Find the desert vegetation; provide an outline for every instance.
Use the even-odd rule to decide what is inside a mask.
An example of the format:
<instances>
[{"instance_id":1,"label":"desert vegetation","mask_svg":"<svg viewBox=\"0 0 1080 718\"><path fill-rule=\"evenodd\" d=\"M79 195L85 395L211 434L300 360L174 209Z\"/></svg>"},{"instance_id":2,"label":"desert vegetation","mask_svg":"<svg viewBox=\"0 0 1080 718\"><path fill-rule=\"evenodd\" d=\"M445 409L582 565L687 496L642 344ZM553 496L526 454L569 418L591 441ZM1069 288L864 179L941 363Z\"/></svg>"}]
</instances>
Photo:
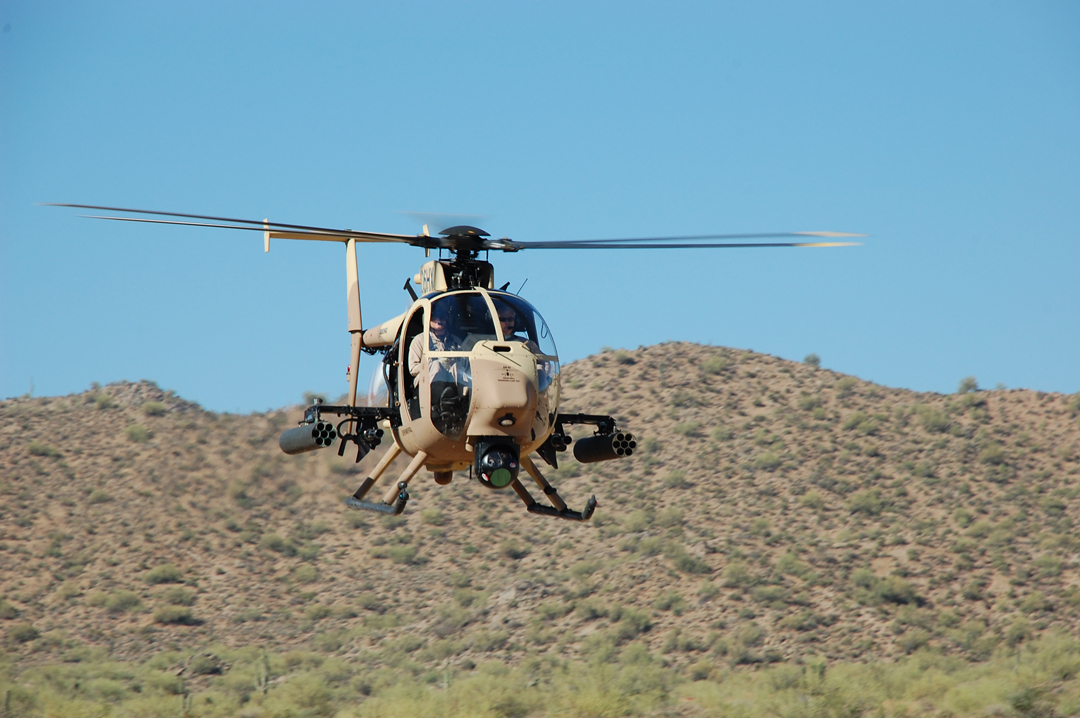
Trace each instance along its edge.
<instances>
[{"instance_id":1,"label":"desert vegetation","mask_svg":"<svg viewBox=\"0 0 1080 718\"><path fill-rule=\"evenodd\" d=\"M981 390L966 378L953 395L916 394L841 376L820 366L716 347L668 344L602 353L565 367L565 410L612 413L642 440L631 460L581 466L565 453L550 478L575 506L595 492L600 504L592 524L577 525L529 516L513 495L486 491L459 475L447 488L419 481L405 515L387 518L343 510L341 504L379 452L357 465L331 451L287 458L277 450L276 436L300 417L299 408L247 416L210 413L147 382L114 384L69 397L12 399L0 403L0 628L0 715L480 715L818 714L1076 715L1079 608L1080 397L1021 390Z\"/></svg>"}]
</instances>

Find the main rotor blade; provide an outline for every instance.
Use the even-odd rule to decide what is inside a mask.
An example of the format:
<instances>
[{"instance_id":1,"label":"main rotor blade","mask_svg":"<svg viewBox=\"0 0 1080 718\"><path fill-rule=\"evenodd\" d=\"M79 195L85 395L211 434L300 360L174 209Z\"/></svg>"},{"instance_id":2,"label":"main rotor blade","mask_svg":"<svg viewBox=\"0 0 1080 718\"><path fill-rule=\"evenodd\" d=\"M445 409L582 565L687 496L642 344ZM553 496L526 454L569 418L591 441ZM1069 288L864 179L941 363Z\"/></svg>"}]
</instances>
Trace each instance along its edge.
<instances>
[{"instance_id":1,"label":"main rotor blade","mask_svg":"<svg viewBox=\"0 0 1080 718\"><path fill-rule=\"evenodd\" d=\"M207 220L211 222L225 222L252 225L251 227L240 227L224 224L207 224L176 222L157 220L156 223L169 224L185 224L193 226L201 226L264 231L268 228L274 229L279 228L319 234L330 234L347 238L351 237L358 238L362 237L371 238L366 241L412 241L418 238L412 235L406 235L366 232L357 232L333 228L273 222L173 212L62 203L43 203L44 206L50 206L165 216ZM121 221L138 221L151 222L151 220L138 220L134 218L110 217L87 215L88 217Z\"/></svg>"},{"instance_id":2,"label":"main rotor blade","mask_svg":"<svg viewBox=\"0 0 1080 718\"><path fill-rule=\"evenodd\" d=\"M351 238L361 242L377 242L414 244L423 246L415 237L401 237L381 235L363 232L301 231L296 232L280 233L283 238L293 238L329 241L346 241ZM265 228L212 223L186 222L187 221L125 217L90 215L80 215L84 217L115 221L218 228L251 231L265 231Z\"/></svg>"},{"instance_id":3,"label":"main rotor blade","mask_svg":"<svg viewBox=\"0 0 1080 718\"><path fill-rule=\"evenodd\" d=\"M545 248L552 248L584 244L595 245L682 242L696 242L702 240L762 239L798 237L845 238L863 237L867 235L849 233L821 231L805 231L801 232L782 232L696 235L613 239L560 240L534 243L517 243L526 244L536 249L538 244L543 244Z\"/></svg>"},{"instance_id":4,"label":"main rotor blade","mask_svg":"<svg viewBox=\"0 0 1080 718\"><path fill-rule=\"evenodd\" d=\"M519 251L525 249L677 249L710 248L799 247L838 247L859 245L851 242L719 242L706 240L761 239L811 237L834 239L862 237L867 235L824 231L690 235L679 236L609 239L563 240L520 242L506 238L475 243L474 237L463 245L462 238L449 238L369 232L313 226L182 213L78 204L45 203L50 206L110 211L204 220L200 222L113 216L85 215L91 218L120 221L179 225L266 232L283 239L309 239L329 241L346 241L350 239L366 242L401 243L432 249L447 249L451 251Z\"/></svg>"},{"instance_id":5,"label":"main rotor blade","mask_svg":"<svg viewBox=\"0 0 1080 718\"><path fill-rule=\"evenodd\" d=\"M642 239L629 244L625 241L611 240L607 243L566 241L544 242L514 242L514 251L528 249L685 249L708 248L761 248L784 247L829 247L862 246L859 242L817 242L725 243L679 243L659 242Z\"/></svg>"}]
</instances>

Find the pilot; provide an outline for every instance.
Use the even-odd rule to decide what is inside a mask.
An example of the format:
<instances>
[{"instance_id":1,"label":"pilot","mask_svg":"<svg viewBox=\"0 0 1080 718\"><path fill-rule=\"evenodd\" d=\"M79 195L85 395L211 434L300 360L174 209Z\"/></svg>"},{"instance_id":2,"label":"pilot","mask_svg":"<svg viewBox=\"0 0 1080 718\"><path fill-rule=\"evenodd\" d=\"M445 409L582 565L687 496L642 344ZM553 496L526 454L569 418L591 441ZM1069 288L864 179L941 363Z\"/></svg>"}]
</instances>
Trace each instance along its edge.
<instances>
[{"instance_id":1,"label":"pilot","mask_svg":"<svg viewBox=\"0 0 1080 718\"><path fill-rule=\"evenodd\" d=\"M519 317L517 310L510 304L503 302L497 302L497 311L503 335L505 341L525 342L530 351L537 352L538 350L537 345L529 339L529 337L518 333Z\"/></svg>"},{"instance_id":2,"label":"pilot","mask_svg":"<svg viewBox=\"0 0 1080 718\"><path fill-rule=\"evenodd\" d=\"M461 343L460 338L451 332L451 306L447 301L433 303L429 322L430 352L451 351L458 349ZM421 379L421 368L425 363L424 334L420 333L411 341L409 353L409 371L413 378L414 386L419 386ZM454 374L455 366L447 367L436 357L428 363L428 374L433 381L438 373Z\"/></svg>"}]
</instances>

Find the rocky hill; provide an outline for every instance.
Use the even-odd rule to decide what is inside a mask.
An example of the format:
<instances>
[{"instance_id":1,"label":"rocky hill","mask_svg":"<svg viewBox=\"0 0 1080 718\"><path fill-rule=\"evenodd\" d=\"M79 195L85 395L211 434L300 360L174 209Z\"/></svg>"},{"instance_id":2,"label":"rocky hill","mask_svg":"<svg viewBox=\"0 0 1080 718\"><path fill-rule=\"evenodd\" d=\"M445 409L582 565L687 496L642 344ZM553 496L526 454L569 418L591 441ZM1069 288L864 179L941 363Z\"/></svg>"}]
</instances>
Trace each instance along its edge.
<instances>
[{"instance_id":1,"label":"rocky hill","mask_svg":"<svg viewBox=\"0 0 1080 718\"><path fill-rule=\"evenodd\" d=\"M20 398L0 402L0 617L8 660L24 665L77 660L102 650L119 660L144 660L162 651L196 651L211 646L309 650L369 666L436 672L496 660L513 665L535 657L601 658L636 640L687 676L704 677L736 665L805 660L892 660L922 648L978 660L1052 630L1076 635L1080 621L1080 500L1080 397L1021 390L968 391L947 396L886 388L816 367L743 351L673 342L632 351L608 351L564 367L564 411L610 412L640 437L641 450L628 460L583 466L567 457L551 479L574 508L595 493L600 503L592 523L582 525L529 515L511 492L489 492L460 474L446 488L418 478L404 516L384 517L349 511L340 503L382 451L355 465L329 450L292 458L278 451L277 436L300 417L300 408L244 416L211 413L147 382L116 384L61 398Z\"/></svg>"}]
</instances>

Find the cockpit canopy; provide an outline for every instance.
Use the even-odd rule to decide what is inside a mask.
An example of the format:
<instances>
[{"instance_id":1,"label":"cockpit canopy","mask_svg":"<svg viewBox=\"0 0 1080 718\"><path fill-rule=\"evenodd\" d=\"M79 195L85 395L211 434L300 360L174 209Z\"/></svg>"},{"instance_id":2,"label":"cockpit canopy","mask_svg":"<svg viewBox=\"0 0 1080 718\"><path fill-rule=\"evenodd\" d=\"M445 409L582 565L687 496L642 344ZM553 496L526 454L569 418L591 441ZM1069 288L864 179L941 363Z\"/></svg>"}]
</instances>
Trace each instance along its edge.
<instances>
[{"instance_id":1,"label":"cockpit canopy","mask_svg":"<svg viewBox=\"0 0 1080 718\"><path fill-rule=\"evenodd\" d=\"M400 391L413 419L420 417L418 393L424 375L433 390L444 391L448 383L454 384L457 397L472 397L472 367L469 354L479 342L490 342L496 344L519 342L536 357L536 388L550 407L557 406L560 368L555 344L548 326L538 311L528 302L518 296L504 292L477 288L425 295L431 306L426 308L416 307L401 317L408 322L401 336L400 359L403 375ZM390 399L388 383L392 362L389 356L383 370L373 375L368 395L369 406L389 406ZM449 436L457 433L437 423L438 430ZM432 399L431 406L439 406L442 398ZM449 413L441 411L440 417Z\"/></svg>"},{"instance_id":2,"label":"cockpit canopy","mask_svg":"<svg viewBox=\"0 0 1080 718\"><path fill-rule=\"evenodd\" d=\"M539 312L524 299L508 293L479 290L471 290L444 294L433 299L429 319L429 350L434 351L469 351L479 341L524 342L534 354L557 359L557 351L551 332Z\"/></svg>"}]
</instances>

